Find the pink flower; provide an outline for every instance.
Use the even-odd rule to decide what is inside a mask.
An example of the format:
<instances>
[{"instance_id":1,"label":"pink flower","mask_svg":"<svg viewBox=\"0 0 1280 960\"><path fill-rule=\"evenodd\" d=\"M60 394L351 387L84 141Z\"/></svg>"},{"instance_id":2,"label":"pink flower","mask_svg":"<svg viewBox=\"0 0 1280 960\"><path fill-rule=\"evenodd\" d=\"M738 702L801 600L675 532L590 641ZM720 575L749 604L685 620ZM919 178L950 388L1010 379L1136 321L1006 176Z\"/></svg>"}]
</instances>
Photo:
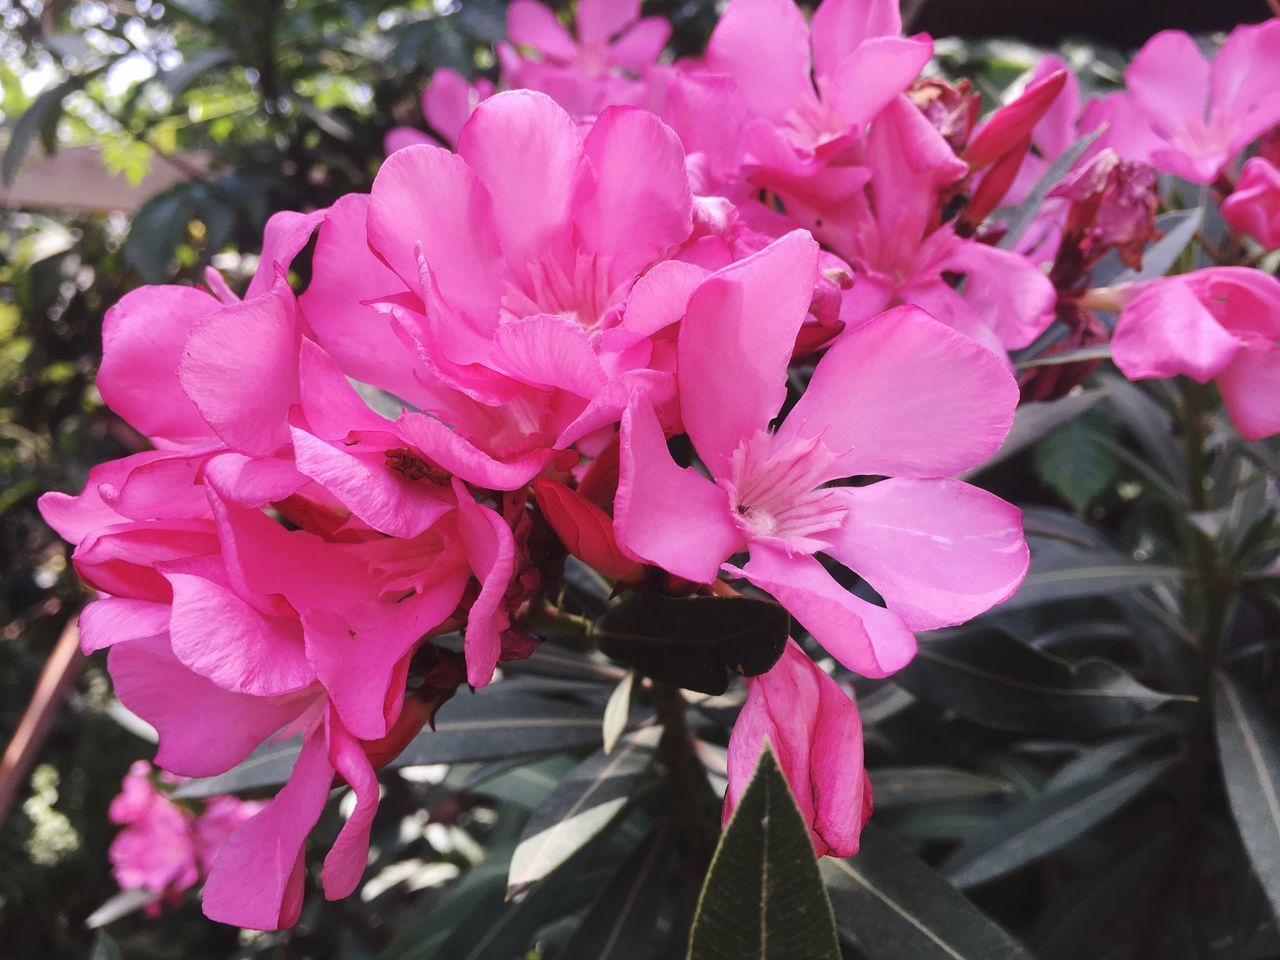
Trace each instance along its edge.
<instances>
[{"instance_id":1,"label":"pink flower","mask_svg":"<svg viewBox=\"0 0 1280 960\"><path fill-rule=\"evenodd\" d=\"M748 785L765 743L771 746L809 828L817 855L848 857L858 852L860 831L869 818L872 806L871 787L863 766L863 738L860 718L855 704L832 678L810 660L791 639L781 658L767 674L747 681L748 697L734 725L728 748L728 784L722 818L727 823Z\"/></svg>"},{"instance_id":2,"label":"pink flower","mask_svg":"<svg viewBox=\"0 0 1280 960\"><path fill-rule=\"evenodd\" d=\"M1028 563L1018 510L989 494L947 477L977 464L996 450L1008 429L1018 394L1012 378L994 355L914 309L898 309L846 333L820 360L805 393L774 433L769 430L786 396L787 365L813 289L818 245L806 234L797 231L711 276L695 290L679 335L677 373L682 423L711 479L672 462L660 421L644 398L632 402L622 421L620 476L614 514L619 544L634 556L694 582L710 583L722 568L773 594L821 644L849 668L867 676L883 677L909 662L915 651L914 631L958 623L1007 598L1020 583ZM816 557L822 552L860 574L884 599L886 608L861 600L839 584ZM862 475L891 477L867 487L826 486L831 480ZM742 569L726 562L742 550L749 554Z\"/></svg>"},{"instance_id":3,"label":"pink flower","mask_svg":"<svg viewBox=\"0 0 1280 960\"><path fill-rule=\"evenodd\" d=\"M752 183L779 193L789 205L800 203L808 210L821 210L848 198L867 180L856 151L867 123L914 81L933 52L928 37L900 38L901 20L896 0L825 0L814 13L812 29L793 0L730 0L707 46L707 69L734 78L754 119L746 129L746 172Z\"/></svg>"},{"instance_id":4,"label":"pink flower","mask_svg":"<svg viewBox=\"0 0 1280 960\"><path fill-rule=\"evenodd\" d=\"M1246 146L1280 121L1280 20L1272 19L1262 24L1237 26L1211 61L1203 55L1193 38L1179 31L1162 31L1149 40L1125 70L1126 98L1141 126L1150 131L1148 146L1132 156L1113 143L1127 159L1148 160L1160 169L1199 183L1212 182L1226 165ZM1113 122L1129 117L1112 117Z\"/></svg>"},{"instance_id":5,"label":"pink flower","mask_svg":"<svg viewBox=\"0 0 1280 960\"><path fill-rule=\"evenodd\" d=\"M1023 256L957 235L951 223L941 224L940 195L969 171L923 114L903 96L891 101L871 125L865 154L871 181L834 215L813 222L813 232L855 268L854 284L846 293L841 319L854 326L898 303L918 305L957 330L985 344L998 354L1030 344L1051 322L1056 295L1048 278ZM963 276L962 290L953 282Z\"/></svg>"},{"instance_id":6,"label":"pink flower","mask_svg":"<svg viewBox=\"0 0 1280 960\"><path fill-rule=\"evenodd\" d=\"M1280 432L1280 280L1258 270L1240 267L1213 267L1140 285L1126 298L1111 344L1115 363L1130 380L1186 375L1200 383L1216 381L1232 421L1245 439L1257 440Z\"/></svg>"},{"instance_id":7,"label":"pink flower","mask_svg":"<svg viewBox=\"0 0 1280 960\"><path fill-rule=\"evenodd\" d=\"M1233 193L1224 200L1221 208L1224 219L1233 230L1252 237L1268 250L1280 247L1280 169L1265 157L1259 156L1246 161Z\"/></svg>"},{"instance_id":8,"label":"pink flower","mask_svg":"<svg viewBox=\"0 0 1280 960\"><path fill-rule=\"evenodd\" d=\"M494 83L483 76L470 83L462 75L445 66L436 70L422 96L423 115L433 131L448 145L456 144L461 129L478 104L496 93ZM395 127L386 135L385 152L388 156L395 151L414 144L434 144L433 139L421 130L409 127Z\"/></svg>"},{"instance_id":9,"label":"pink flower","mask_svg":"<svg viewBox=\"0 0 1280 960\"><path fill-rule=\"evenodd\" d=\"M645 96L645 85L637 81L656 60L670 36L671 24L663 17L639 18L640 0L580 0L575 11L576 39L559 23L553 10L533 0L515 0L507 9L507 31L510 41L524 50L523 54L508 44L499 44L497 52L507 87L523 88L546 93L577 118L592 118L609 106L639 104Z\"/></svg>"}]
</instances>

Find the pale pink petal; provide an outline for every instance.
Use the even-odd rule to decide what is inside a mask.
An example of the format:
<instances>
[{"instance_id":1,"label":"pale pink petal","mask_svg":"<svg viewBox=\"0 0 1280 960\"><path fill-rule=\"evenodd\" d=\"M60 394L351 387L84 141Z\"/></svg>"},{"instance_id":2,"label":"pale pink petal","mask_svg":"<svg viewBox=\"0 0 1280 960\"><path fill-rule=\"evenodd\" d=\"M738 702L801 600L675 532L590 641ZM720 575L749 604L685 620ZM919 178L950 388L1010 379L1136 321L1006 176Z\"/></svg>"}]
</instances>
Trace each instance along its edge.
<instances>
[{"instance_id":1,"label":"pale pink petal","mask_svg":"<svg viewBox=\"0 0 1280 960\"><path fill-rule=\"evenodd\" d=\"M1217 382L1230 417L1242 436L1248 440L1260 440L1280 432L1280 348L1270 345L1262 349L1242 349L1223 372L1218 375Z\"/></svg>"},{"instance_id":2,"label":"pale pink petal","mask_svg":"<svg viewBox=\"0 0 1280 960\"><path fill-rule=\"evenodd\" d=\"M330 712L327 721L327 732L329 764L350 786L356 797L356 806L342 827L323 864L321 877L326 899L333 900L342 899L353 893L365 871L368 859L371 824L379 804L379 786L371 764L360 744Z\"/></svg>"},{"instance_id":3,"label":"pale pink petal","mask_svg":"<svg viewBox=\"0 0 1280 960\"><path fill-rule=\"evenodd\" d=\"M1021 349L1033 342L1053 320L1057 294L1051 281L1034 263L1019 254L982 243L958 240L952 245L950 254L938 265L941 269L966 275L962 296L971 309L992 329L1006 349Z\"/></svg>"},{"instance_id":4,"label":"pale pink petal","mask_svg":"<svg viewBox=\"0 0 1280 960\"><path fill-rule=\"evenodd\" d=\"M465 77L450 68L442 67L434 72L422 99L423 110L427 122L451 144L455 144L463 126L473 111L472 89Z\"/></svg>"},{"instance_id":5,"label":"pale pink petal","mask_svg":"<svg viewBox=\"0 0 1280 960\"><path fill-rule=\"evenodd\" d=\"M845 476L874 475L917 477L950 476L983 462L1000 447L1011 425L1019 393L1009 369L988 350L913 307L903 305L844 334L819 363L804 394L777 431L782 444L798 438L821 437L828 447L841 455L834 469Z\"/></svg>"},{"instance_id":6,"label":"pale pink petal","mask_svg":"<svg viewBox=\"0 0 1280 960\"><path fill-rule=\"evenodd\" d=\"M625 69L641 73L658 58L672 33L671 23L665 17L655 16L642 19L623 33L610 47L609 54L612 61Z\"/></svg>"},{"instance_id":7,"label":"pale pink petal","mask_svg":"<svg viewBox=\"0 0 1280 960\"><path fill-rule=\"evenodd\" d=\"M106 597L87 604L79 616L81 648L87 654L124 642L167 634L171 610L169 603L124 598Z\"/></svg>"},{"instance_id":8,"label":"pale pink petal","mask_svg":"<svg viewBox=\"0 0 1280 960\"><path fill-rule=\"evenodd\" d=\"M504 461L493 458L473 445L461 435L436 418L407 411L396 423L397 433L438 466L468 482L492 490L514 490L523 486L539 473L552 456L548 450L534 450Z\"/></svg>"},{"instance_id":9,"label":"pale pink petal","mask_svg":"<svg viewBox=\"0 0 1280 960\"><path fill-rule=\"evenodd\" d=\"M301 625L296 620L264 615L226 588L198 577L182 574L169 574L168 579L174 592L170 631L174 654L191 669L229 691L264 696L282 695L303 689L315 680L315 674L305 657Z\"/></svg>"},{"instance_id":10,"label":"pale pink petal","mask_svg":"<svg viewBox=\"0 0 1280 960\"><path fill-rule=\"evenodd\" d=\"M502 256L494 223L494 204L485 188L464 159L442 148L425 145L406 147L386 159L379 170L371 191L367 216L367 243L399 277L404 287L417 292L421 289L420 253L437 275L440 293L452 307L471 317L495 316L502 293ZM353 237L347 241L355 249L359 243Z\"/></svg>"},{"instance_id":11,"label":"pale pink petal","mask_svg":"<svg viewBox=\"0 0 1280 960\"><path fill-rule=\"evenodd\" d=\"M928 630L965 622L1011 596L1025 576L1029 558L1018 508L983 490L955 480L888 479L868 486L839 489L850 510L842 526L826 535L833 543L827 552L867 581L912 630Z\"/></svg>"},{"instance_id":12,"label":"pale pink petal","mask_svg":"<svg viewBox=\"0 0 1280 960\"><path fill-rule=\"evenodd\" d=\"M714 72L728 74L736 80L752 108L758 115L780 121L790 111L803 103L815 101L811 79L810 32L802 11L792 0L731 0L724 10L708 44L705 61Z\"/></svg>"},{"instance_id":13,"label":"pale pink petal","mask_svg":"<svg viewBox=\"0 0 1280 960\"><path fill-rule=\"evenodd\" d=\"M307 701L299 698L265 698L231 692L192 672L171 653L167 637L159 636L119 644L113 647L107 660L115 691L126 707L156 728L159 738L155 763L176 774L196 777L211 776L227 771L301 712Z\"/></svg>"},{"instance_id":14,"label":"pale pink petal","mask_svg":"<svg viewBox=\"0 0 1280 960\"><path fill-rule=\"evenodd\" d=\"M1226 330L1248 340L1258 337L1270 341L1280 340L1280 280L1260 269L1244 267L1209 267L1184 276L1184 280L1203 306L1208 309Z\"/></svg>"},{"instance_id":15,"label":"pale pink petal","mask_svg":"<svg viewBox=\"0 0 1280 960\"><path fill-rule=\"evenodd\" d=\"M932 55L933 45L930 39L902 39L895 37L879 37L864 42L838 64L824 89L824 96L853 127L862 127L914 82Z\"/></svg>"},{"instance_id":16,"label":"pale pink petal","mask_svg":"<svg viewBox=\"0 0 1280 960\"><path fill-rule=\"evenodd\" d=\"M1155 130L1168 140L1178 143L1189 141L1203 125L1210 88L1210 65L1192 38L1181 31L1166 30L1156 34L1142 48L1124 71L1128 94L1143 111Z\"/></svg>"},{"instance_id":17,"label":"pale pink petal","mask_svg":"<svg viewBox=\"0 0 1280 960\"><path fill-rule=\"evenodd\" d=\"M218 300L201 290L176 286L148 286L130 292L107 311L103 323L103 358L97 377L97 386L106 404L147 437L183 442L207 442L214 434L178 383L178 370L184 346L194 326L221 308Z\"/></svg>"},{"instance_id":18,"label":"pale pink petal","mask_svg":"<svg viewBox=\"0 0 1280 960\"><path fill-rule=\"evenodd\" d=\"M507 36L513 42L531 47L550 57L563 61L574 60L577 54L577 46L570 34L557 20L554 12L548 7L534 0L514 0L507 9Z\"/></svg>"},{"instance_id":19,"label":"pale pink petal","mask_svg":"<svg viewBox=\"0 0 1280 960\"><path fill-rule=\"evenodd\" d=\"M1129 380L1186 374L1202 384L1215 377L1230 364L1241 348L1241 341L1226 330L1180 278L1154 281L1123 307L1112 340L1113 361Z\"/></svg>"},{"instance_id":20,"label":"pale pink petal","mask_svg":"<svg viewBox=\"0 0 1280 960\"><path fill-rule=\"evenodd\" d=\"M614 507L615 528L620 546L630 555L655 564L672 573L701 584L715 580L720 564L742 547L742 537L731 517L728 498L723 490L690 468L679 468L670 457L661 427L651 406L642 400L628 408L622 417L620 453L620 475Z\"/></svg>"},{"instance_id":21,"label":"pale pink petal","mask_svg":"<svg viewBox=\"0 0 1280 960\"><path fill-rule=\"evenodd\" d=\"M527 385L544 390L564 390L586 399L593 398L605 383L605 375L587 333L581 325L560 315L540 314L502 325L494 338L493 365L507 375Z\"/></svg>"},{"instance_id":22,"label":"pale pink petal","mask_svg":"<svg viewBox=\"0 0 1280 960\"><path fill-rule=\"evenodd\" d=\"M628 107L612 107L602 112L584 141L584 149L596 176L596 190L579 205L575 219L585 249L608 259L611 283L616 284L635 275L689 236L692 225L692 202L683 148L677 134L650 112Z\"/></svg>"},{"instance_id":23,"label":"pale pink petal","mask_svg":"<svg viewBox=\"0 0 1280 960\"><path fill-rule=\"evenodd\" d=\"M579 0L575 17L579 40L585 44L604 44L638 19L640 10L640 0Z\"/></svg>"},{"instance_id":24,"label":"pale pink petal","mask_svg":"<svg viewBox=\"0 0 1280 960\"><path fill-rule=\"evenodd\" d=\"M273 930L293 926L300 914L304 884L304 861L306 837L319 819L329 795L333 772L327 757L323 731L319 728L308 737L288 782L266 808L238 828L224 844L212 866L204 888L203 907L206 917L221 922L250 929Z\"/></svg>"},{"instance_id":25,"label":"pale pink petal","mask_svg":"<svg viewBox=\"0 0 1280 960\"><path fill-rule=\"evenodd\" d=\"M787 369L799 330L808 311L817 277L818 245L806 231L793 231L764 249L709 276L692 295L679 335L677 372L683 423L700 457L715 477L728 476L731 456L739 444L765 428L780 410L786 395Z\"/></svg>"},{"instance_id":26,"label":"pale pink petal","mask_svg":"<svg viewBox=\"0 0 1280 960\"><path fill-rule=\"evenodd\" d=\"M1258 25L1242 24L1234 29L1218 51L1211 66L1209 123L1214 126L1233 128L1234 136L1226 146L1233 151L1241 150L1280 121L1280 21L1272 19Z\"/></svg>"},{"instance_id":27,"label":"pale pink petal","mask_svg":"<svg viewBox=\"0 0 1280 960\"><path fill-rule=\"evenodd\" d=\"M555 101L541 93L523 90L503 92L479 105L459 136L458 152L491 194L501 248L515 271L521 272L529 263L545 258L566 256L569 252L573 203L585 170L582 138L573 119ZM441 269L427 256L443 286ZM449 237L448 242L458 243L458 237Z\"/></svg>"},{"instance_id":28,"label":"pale pink petal","mask_svg":"<svg viewBox=\"0 0 1280 960\"><path fill-rule=\"evenodd\" d=\"M707 276L709 271L700 266L675 260L667 260L659 263L637 280L628 296L621 327L638 335L649 336L677 322L684 316L690 295Z\"/></svg>"},{"instance_id":29,"label":"pale pink petal","mask_svg":"<svg viewBox=\"0 0 1280 960\"><path fill-rule=\"evenodd\" d=\"M411 538L423 532L452 508L451 498L439 487L425 480L412 480L387 466L386 452L398 448L395 435L356 433L346 440L330 443L294 427L292 437L298 470L321 485L365 523L391 536Z\"/></svg>"},{"instance_id":30,"label":"pale pink petal","mask_svg":"<svg viewBox=\"0 0 1280 960\"><path fill-rule=\"evenodd\" d=\"M286 275L293 261L301 250L307 245L318 227L325 221L328 210L319 210L305 214L294 211L284 210L271 215L264 228L263 243L258 265L243 298L248 300L267 294L275 283L277 274L282 273Z\"/></svg>"},{"instance_id":31,"label":"pale pink petal","mask_svg":"<svg viewBox=\"0 0 1280 960\"><path fill-rule=\"evenodd\" d=\"M782 657L767 674L747 681L748 697L734 725L727 750L728 781L723 817L726 824L747 786L766 742L770 745L810 831L816 854L849 857L858 851L860 831L870 812L870 797L862 761L863 745L861 723L857 708L835 681L817 666L789 639Z\"/></svg>"},{"instance_id":32,"label":"pale pink petal","mask_svg":"<svg viewBox=\"0 0 1280 960\"><path fill-rule=\"evenodd\" d=\"M299 387L301 411L309 431L318 436L332 441L343 438L352 430L375 431L391 429L391 422L368 406L345 376L342 369L331 355L311 341L303 339L299 353Z\"/></svg>"},{"instance_id":33,"label":"pale pink petal","mask_svg":"<svg viewBox=\"0 0 1280 960\"><path fill-rule=\"evenodd\" d=\"M515 570L515 545L511 530L497 513L476 503L463 484L455 477L453 484L458 503L458 528L470 567L481 584L481 590L469 612L464 641L469 685L478 688L489 684L501 653L501 634L509 624L509 615L503 607L503 599Z\"/></svg>"},{"instance_id":34,"label":"pale pink petal","mask_svg":"<svg viewBox=\"0 0 1280 960\"><path fill-rule=\"evenodd\" d=\"M187 341L178 374L183 389L219 437L244 454L268 456L288 440L287 414L298 398L298 334L294 297L283 276L277 276L275 284L266 295L221 308L198 324Z\"/></svg>"},{"instance_id":35,"label":"pale pink petal","mask_svg":"<svg viewBox=\"0 0 1280 960\"><path fill-rule=\"evenodd\" d=\"M740 570L727 565L724 569L749 581L774 596L813 637L822 646L847 668L867 677L878 678L888 676L904 666L914 657L917 647L915 637L897 614L859 599L835 581L815 557L801 554L789 555L783 550L766 544L753 543L747 565Z\"/></svg>"},{"instance_id":36,"label":"pale pink petal","mask_svg":"<svg viewBox=\"0 0 1280 960\"><path fill-rule=\"evenodd\" d=\"M384 154L388 156L404 148L417 145L435 145L436 141L426 133L413 127L397 126L388 131L384 137L383 148Z\"/></svg>"},{"instance_id":37,"label":"pale pink petal","mask_svg":"<svg viewBox=\"0 0 1280 960\"><path fill-rule=\"evenodd\" d=\"M901 34L902 26L898 0L823 0L814 12L812 20L814 69L819 78L829 77L835 73L841 62L861 45L874 38L887 37L896 38Z\"/></svg>"}]
</instances>

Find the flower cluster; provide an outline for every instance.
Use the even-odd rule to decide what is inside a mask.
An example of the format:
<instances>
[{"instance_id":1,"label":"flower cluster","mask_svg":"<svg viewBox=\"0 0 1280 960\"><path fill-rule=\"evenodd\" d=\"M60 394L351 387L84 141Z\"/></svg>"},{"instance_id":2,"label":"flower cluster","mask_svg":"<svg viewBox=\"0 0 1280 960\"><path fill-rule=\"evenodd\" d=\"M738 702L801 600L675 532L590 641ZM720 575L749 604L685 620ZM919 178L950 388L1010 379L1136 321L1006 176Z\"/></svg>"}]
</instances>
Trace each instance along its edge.
<instances>
[{"instance_id":1,"label":"flower cluster","mask_svg":"<svg viewBox=\"0 0 1280 960\"><path fill-rule=\"evenodd\" d=\"M323 865L325 895L343 898L360 882L379 796L375 770L396 755L462 683L482 689L503 662L538 655L530 621L560 574L551 540L624 590L725 593L722 577L774 598L833 660L862 677L886 677L913 659L917 632L963 623L1011 596L1029 563L1019 509L961 479L1005 441L1021 394L1010 357L1058 324L1069 348L1108 339L1098 303L1121 307L1114 358L1127 375L1215 378L1245 436L1280 432L1280 282L1256 269L1231 266L1096 294L1090 272L1110 254L1137 265L1155 230L1157 171L1223 184L1239 152L1280 120L1280 22L1238 29L1210 66L1182 34L1157 36L1130 66L1127 91L1081 109L1077 83L1057 62L1042 64L1021 95L983 119L974 93L929 75L930 38L902 36L896 0L824 0L809 22L792 0L730 0L701 60L658 63L669 25L639 16L635 0L581 0L574 34L533 0L516 0L500 56L503 91L441 71L425 94L426 118L448 146L400 129L369 193L347 195L325 211L277 214L267 225L260 265L242 299L213 271L207 289L149 286L128 295L105 317L101 396L155 448L94 469L81 495L46 494L43 515L73 545L78 575L101 595L80 620L86 650L105 650L120 699L159 731L158 765L183 777L222 773L267 739L301 738L303 748L288 785L223 843L208 872L203 908L214 920L270 930L299 917L305 841L335 784L349 784L357 801ZM853 854L870 807L858 713L849 693L792 640L772 670L753 678L728 750L727 817L768 740L799 799L819 853ZM1276 241L1280 173L1262 153L1225 192L1228 222L1262 244ZM1110 123L1014 237L1009 212L1074 140ZM299 296L289 282L290 263L315 238L310 284ZM1037 397L1072 386L1023 375L1022 395ZM461 631L461 655L432 639ZM669 440L689 438L679 463Z\"/></svg>"}]
</instances>

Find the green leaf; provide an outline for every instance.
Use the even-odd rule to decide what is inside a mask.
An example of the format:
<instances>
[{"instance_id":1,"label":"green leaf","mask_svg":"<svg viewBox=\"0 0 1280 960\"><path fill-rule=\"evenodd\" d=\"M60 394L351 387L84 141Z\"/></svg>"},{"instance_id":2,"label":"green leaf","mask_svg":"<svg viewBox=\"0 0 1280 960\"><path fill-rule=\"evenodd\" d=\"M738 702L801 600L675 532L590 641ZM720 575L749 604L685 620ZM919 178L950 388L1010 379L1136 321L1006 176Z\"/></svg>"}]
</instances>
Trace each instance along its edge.
<instances>
[{"instance_id":1,"label":"green leaf","mask_svg":"<svg viewBox=\"0 0 1280 960\"><path fill-rule=\"evenodd\" d=\"M1117 478L1120 468L1119 460L1099 441L1098 423L1095 417L1082 417L1065 425L1039 443L1034 450L1033 463L1038 477L1072 506L1078 513L1083 513Z\"/></svg>"},{"instance_id":2,"label":"green leaf","mask_svg":"<svg viewBox=\"0 0 1280 960\"><path fill-rule=\"evenodd\" d=\"M944 879L872 823L863 828L859 855L849 860L826 858L821 863L840 933L856 944L869 960L1031 960L1027 952Z\"/></svg>"},{"instance_id":3,"label":"green leaf","mask_svg":"<svg viewBox=\"0 0 1280 960\"><path fill-rule=\"evenodd\" d=\"M516 896L551 873L610 824L635 795L652 762L661 728L653 727L628 735L613 754L597 752L573 769L537 810L526 824L511 861L507 893L508 899Z\"/></svg>"},{"instance_id":4,"label":"green leaf","mask_svg":"<svg viewBox=\"0 0 1280 960\"><path fill-rule=\"evenodd\" d=\"M1031 569L1019 590L996 609L1003 612L1022 609L1044 603L1129 592L1180 579L1184 573L1179 567L1136 561L1109 547L1082 548L1065 543L1031 541Z\"/></svg>"},{"instance_id":5,"label":"green leaf","mask_svg":"<svg viewBox=\"0 0 1280 960\"><path fill-rule=\"evenodd\" d=\"M659 681L716 696L726 692L730 670L748 678L765 673L781 658L790 629L790 617L782 606L771 601L745 597L700 597L676 598L655 594L636 594L612 608L594 622L590 632L603 652Z\"/></svg>"},{"instance_id":6,"label":"green leaf","mask_svg":"<svg viewBox=\"0 0 1280 960\"><path fill-rule=\"evenodd\" d=\"M5 187L12 184L35 138L61 115L63 102L67 95L83 86L83 78L73 77L39 94L11 127L9 141L0 164L0 181Z\"/></svg>"},{"instance_id":7,"label":"green leaf","mask_svg":"<svg viewBox=\"0 0 1280 960\"><path fill-rule=\"evenodd\" d=\"M654 955L652 939L669 879L673 853L668 829L660 829L624 862L599 898L592 906L564 950L561 960L650 960Z\"/></svg>"},{"instance_id":8,"label":"green leaf","mask_svg":"<svg viewBox=\"0 0 1280 960\"><path fill-rule=\"evenodd\" d=\"M1146 687L1114 663L1096 657L1070 663L999 630L987 628L924 635L917 658L893 679L920 699L945 707L980 725L997 729L1053 734L1068 729L1083 737L1126 725L1176 697Z\"/></svg>"},{"instance_id":9,"label":"green leaf","mask_svg":"<svg viewBox=\"0 0 1280 960\"><path fill-rule=\"evenodd\" d=\"M1145 762L1117 775L1111 775L1042 796L1012 809L995 820L987 832L965 843L942 864L943 871L953 884L962 888L987 882L1007 874L1066 845L1113 814L1161 777L1173 765L1170 759Z\"/></svg>"},{"instance_id":10,"label":"green leaf","mask_svg":"<svg viewBox=\"0 0 1280 960\"><path fill-rule=\"evenodd\" d=\"M207 80L214 69L234 60L236 56L236 51L222 46L193 52L184 52L183 62L172 69L161 73L157 77L164 85L172 97L179 98L196 80Z\"/></svg>"},{"instance_id":11,"label":"green leaf","mask_svg":"<svg viewBox=\"0 0 1280 960\"><path fill-rule=\"evenodd\" d=\"M1008 781L956 769L941 767L878 768L869 772L876 809L985 798L1015 793L1015 787Z\"/></svg>"},{"instance_id":12,"label":"green leaf","mask_svg":"<svg viewBox=\"0 0 1280 960\"><path fill-rule=\"evenodd\" d=\"M161 897L147 889L133 889L119 892L106 901L84 920L87 928L94 929L105 926L144 907Z\"/></svg>"},{"instance_id":13,"label":"green leaf","mask_svg":"<svg viewBox=\"0 0 1280 960\"><path fill-rule=\"evenodd\" d=\"M526 695L506 694L496 685L477 695L460 695L447 702L438 713L434 731L426 727L387 768L411 765L493 760L506 757L547 753L594 743L599 735L599 715L589 707L561 700ZM189 781L173 792L177 798L196 798L279 785L287 780L300 749L296 741L262 746L231 771L217 776Z\"/></svg>"},{"instance_id":14,"label":"green leaf","mask_svg":"<svg viewBox=\"0 0 1280 960\"><path fill-rule=\"evenodd\" d=\"M148 283L159 283L168 279L179 246L187 235L192 209L189 184L179 184L150 199L133 217L123 249L125 261Z\"/></svg>"},{"instance_id":15,"label":"green leaf","mask_svg":"<svg viewBox=\"0 0 1280 960\"><path fill-rule=\"evenodd\" d=\"M123 954L117 942L105 931L100 930L96 935L89 960L123 960Z\"/></svg>"},{"instance_id":16,"label":"green leaf","mask_svg":"<svg viewBox=\"0 0 1280 960\"><path fill-rule=\"evenodd\" d=\"M966 476L973 476L1019 453L1088 411L1105 395L1105 391L1093 389L1046 402L1029 402L1020 404L1015 412L1013 425L1003 444L993 457L969 472Z\"/></svg>"},{"instance_id":17,"label":"green leaf","mask_svg":"<svg viewBox=\"0 0 1280 960\"><path fill-rule=\"evenodd\" d=\"M1044 784L1045 792L1055 792L1099 777L1149 744L1170 732L1166 730L1144 730L1088 747L1078 756L1065 764Z\"/></svg>"},{"instance_id":18,"label":"green leaf","mask_svg":"<svg viewBox=\"0 0 1280 960\"><path fill-rule=\"evenodd\" d=\"M1221 764L1231 809L1244 845L1275 916L1280 920L1280 738L1270 719L1253 698L1223 671L1215 676L1214 705L1214 723Z\"/></svg>"},{"instance_id":19,"label":"green leaf","mask_svg":"<svg viewBox=\"0 0 1280 960\"><path fill-rule=\"evenodd\" d=\"M624 730L629 717L631 696L635 675L634 671L629 671L611 694L605 708L602 724L603 749L605 754L609 754Z\"/></svg>"},{"instance_id":20,"label":"green leaf","mask_svg":"<svg viewBox=\"0 0 1280 960\"><path fill-rule=\"evenodd\" d=\"M1166 274L1174 265L1187 246L1191 243L1202 223L1204 211L1202 207L1173 211L1160 215L1156 220L1156 227L1163 235L1161 239L1150 245L1143 253L1141 269L1127 268L1106 283L1114 285L1158 278ZM1105 282L1095 277L1095 285Z\"/></svg>"},{"instance_id":21,"label":"green leaf","mask_svg":"<svg viewBox=\"0 0 1280 960\"><path fill-rule=\"evenodd\" d=\"M839 960L840 955L830 903L824 888L807 827L770 748L765 747L754 774L719 843L699 900L688 956L689 960Z\"/></svg>"},{"instance_id":22,"label":"green leaf","mask_svg":"<svg viewBox=\"0 0 1280 960\"><path fill-rule=\"evenodd\" d=\"M1040 212L1043 200L1048 191L1060 181L1089 147L1105 129L1103 125L1080 139L1058 157L1019 205L1010 212L1008 219L1008 229L997 245L1003 249L1011 249Z\"/></svg>"}]
</instances>

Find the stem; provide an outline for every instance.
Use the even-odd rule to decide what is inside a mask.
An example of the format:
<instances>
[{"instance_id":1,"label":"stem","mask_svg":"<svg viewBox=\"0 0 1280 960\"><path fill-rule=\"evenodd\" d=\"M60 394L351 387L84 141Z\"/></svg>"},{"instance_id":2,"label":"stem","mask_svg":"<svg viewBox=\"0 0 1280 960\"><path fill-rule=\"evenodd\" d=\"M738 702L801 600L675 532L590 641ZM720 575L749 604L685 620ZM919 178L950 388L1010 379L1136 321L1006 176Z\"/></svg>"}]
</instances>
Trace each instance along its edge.
<instances>
[{"instance_id":1,"label":"stem","mask_svg":"<svg viewBox=\"0 0 1280 960\"><path fill-rule=\"evenodd\" d=\"M1154 960L1162 955L1174 910L1192 879L1198 874L1203 844L1203 805L1208 769L1213 758L1212 730L1213 680L1227 632L1232 602L1237 585L1231 572L1222 565L1213 540L1193 524L1187 524L1197 576L1184 581L1183 620L1196 626L1199 646L1194 683L1195 706L1188 735L1186 758L1182 768L1173 831L1175 842L1156 892L1148 924L1134 960ZM1189 380L1183 381L1182 428L1191 512L1205 511L1209 506L1207 467L1204 448L1207 387Z\"/></svg>"},{"instance_id":2,"label":"stem","mask_svg":"<svg viewBox=\"0 0 1280 960\"><path fill-rule=\"evenodd\" d=\"M705 871L713 851L713 842L701 809L700 800L703 782L693 749L686 719L686 704L678 688L658 681L652 681L651 694L657 719L664 727L658 751L666 768L671 798L670 812L678 836L689 857L691 871L699 881ZM698 881L695 890L702 885Z\"/></svg>"}]
</instances>

